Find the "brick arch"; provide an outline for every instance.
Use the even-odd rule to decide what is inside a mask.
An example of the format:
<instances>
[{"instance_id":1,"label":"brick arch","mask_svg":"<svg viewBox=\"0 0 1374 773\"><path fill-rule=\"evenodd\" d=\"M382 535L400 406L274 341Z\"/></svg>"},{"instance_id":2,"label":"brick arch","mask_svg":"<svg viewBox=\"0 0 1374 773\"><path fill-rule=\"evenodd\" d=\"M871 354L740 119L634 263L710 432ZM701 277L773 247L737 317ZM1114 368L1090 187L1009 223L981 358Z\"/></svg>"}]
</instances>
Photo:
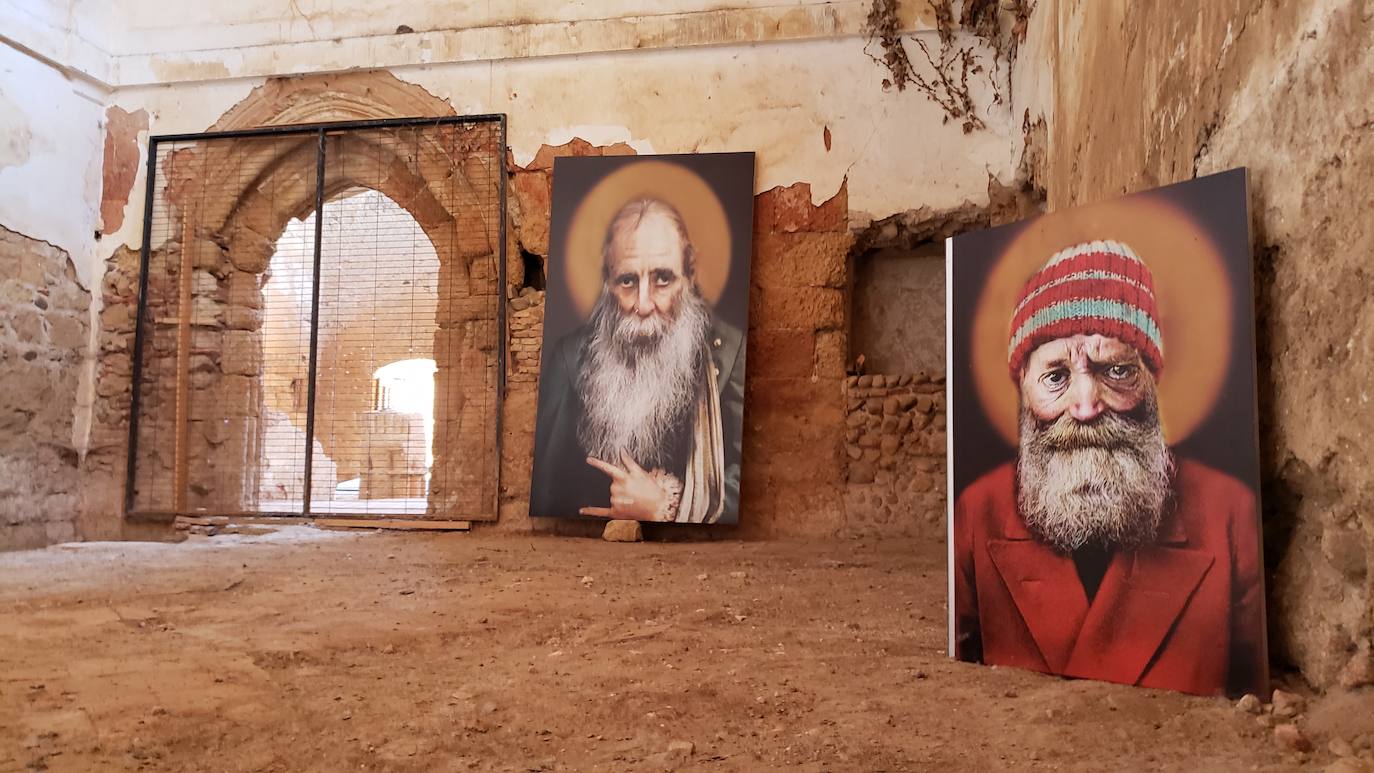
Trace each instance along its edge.
<instances>
[{"instance_id":1,"label":"brick arch","mask_svg":"<svg viewBox=\"0 0 1374 773\"><path fill-rule=\"evenodd\" d=\"M472 502L469 492L480 489L494 473L495 434L485 424L492 420L481 400L471 400L471 370L495 371L497 334L492 296L500 294L496 282L496 225L474 217L481 194L462 167L455 168L448 150L431 143L400 144L409 154L369 133L365 136L330 136L324 184L326 199L357 187L378 191L410 214L432 243L439 260L437 324L434 346L436 365L436 428L430 506L434 514L469 511L486 503ZM205 238L223 248L224 256L238 274L257 274L266 269L285 226L294 218L306 218L315 207L314 143L290 145L279 157L261 159L261 169L228 206L196 217L209 231ZM486 169L485 179L496 179Z\"/></svg>"},{"instance_id":2,"label":"brick arch","mask_svg":"<svg viewBox=\"0 0 1374 773\"><path fill-rule=\"evenodd\" d=\"M453 106L447 101L430 93L421 86L403 81L384 69L330 74L271 78L224 114L210 127L210 131L219 131L294 124L410 117L456 116Z\"/></svg>"},{"instance_id":3,"label":"brick arch","mask_svg":"<svg viewBox=\"0 0 1374 773\"><path fill-rule=\"evenodd\" d=\"M429 508L436 514L486 512L495 499L496 449L493 400L484 398L495 394L499 332L497 328L499 211L494 206L500 157L491 133L451 124L439 137L403 126L328 135L324 187L326 199L353 188L375 189L410 214L431 242L439 259L435 341L436 429ZM196 229L180 237L194 243L180 246L211 256L199 262L216 266L232 294L251 305L261 305L261 278L289 221L306 217L315 209L317 134L267 138L250 137L204 145L174 153L167 166L168 198ZM382 73L271 80L216 122L214 130L372 118L453 114L451 107L426 92ZM230 407L233 415L262 416L262 391L248 390L236 399L255 404ZM217 481L220 489L257 491L249 471L241 481ZM261 321L241 331L255 336L247 345L262 351ZM204 197L205 180L222 181L213 197Z\"/></svg>"}]
</instances>

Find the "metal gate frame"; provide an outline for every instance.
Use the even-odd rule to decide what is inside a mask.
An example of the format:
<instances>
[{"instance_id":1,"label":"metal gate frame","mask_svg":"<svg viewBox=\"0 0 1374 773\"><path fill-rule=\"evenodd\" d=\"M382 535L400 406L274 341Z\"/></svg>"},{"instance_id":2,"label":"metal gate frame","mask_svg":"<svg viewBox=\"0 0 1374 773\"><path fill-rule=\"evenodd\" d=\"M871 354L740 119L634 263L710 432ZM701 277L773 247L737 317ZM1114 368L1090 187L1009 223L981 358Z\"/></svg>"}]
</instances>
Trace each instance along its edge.
<instances>
[{"instance_id":1,"label":"metal gate frame","mask_svg":"<svg viewBox=\"0 0 1374 773\"><path fill-rule=\"evenodd\" d=\"M183 516L200 517L211 515L305 519L318 517L416 520L414 515L311 513L312 477L319 323L319 290L324 216L327 136L354 130L454 124L499 123L498 165L499 185L499 206L497 268L498 297L497 324L497 382L494 407L495 441L495 476L493 514L499 514L502 447L502 411L506 387L507 333L507 194L509 171L507 167L507 116L503 114L482 114L463 116L420 117L309 123L212 132L152 135L148 143L138 285L138 300L131 368L132 385L125 478L124 517L155 519ZM315 210L308 374L307 417L305 433L303 500L301 512L252 511L215 513L168 511L137 511L134 506L140 399L151 248L158 151L158 144L252 137L312 134L317 135Z\"/></svg>"}]
</instances>

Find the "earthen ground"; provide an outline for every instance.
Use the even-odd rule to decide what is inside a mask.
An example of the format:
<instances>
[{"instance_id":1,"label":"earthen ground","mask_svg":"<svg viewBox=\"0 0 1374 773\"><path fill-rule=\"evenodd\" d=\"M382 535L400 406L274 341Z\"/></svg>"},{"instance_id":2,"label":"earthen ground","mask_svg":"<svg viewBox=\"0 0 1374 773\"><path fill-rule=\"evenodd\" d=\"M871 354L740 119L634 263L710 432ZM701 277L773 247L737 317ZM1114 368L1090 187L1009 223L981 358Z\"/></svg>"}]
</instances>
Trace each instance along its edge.
<instances>
[{"instance_id":1,"label":"earthen ground","mask_svg":"<svg viewBox=\"0 0 1374 773\"><path fill-rule=\"evenodd\" d=\"M934 541L607 544L598 540L484 535L329 532L293 527L264 534L194 537L183 543L85 543L0 556L0 770L282 771L287 770L813 770L1283 770L1331 762L1320 733L1311 759L1277 749L1267 728L1223 699L1198 698L956 663L945 658L944 546ZM693 751L669 750L685 740Z\"/></svg>"}]
</instances>

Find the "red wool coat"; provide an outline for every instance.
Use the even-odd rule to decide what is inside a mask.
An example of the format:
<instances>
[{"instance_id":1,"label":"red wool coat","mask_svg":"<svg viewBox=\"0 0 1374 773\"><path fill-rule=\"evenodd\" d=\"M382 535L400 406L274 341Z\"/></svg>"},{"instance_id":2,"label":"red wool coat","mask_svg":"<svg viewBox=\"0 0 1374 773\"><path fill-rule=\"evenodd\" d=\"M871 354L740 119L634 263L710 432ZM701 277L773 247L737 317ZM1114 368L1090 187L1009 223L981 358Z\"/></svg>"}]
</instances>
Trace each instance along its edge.
<instances>
[{"instance_id":1,"label":"red wool coat","mask_svg":"<svg viewBox=\"0 0 1374 773\"><path fill-rule=\"evenodd\" d=\"M1155 545L1113 554L1095 598L1089 603L1071 556L1056 552L1027 532L1016 507L1014 466L1008 463L983 476L959 496L954 511L953 560L955 655L959 658L1050 673L1201 694L1262 692L1268 680L1261 560L1254 495L1235 478L1186 459L1177 465L1175 506L1165 518Z\"/></svg>"}]
</instances>

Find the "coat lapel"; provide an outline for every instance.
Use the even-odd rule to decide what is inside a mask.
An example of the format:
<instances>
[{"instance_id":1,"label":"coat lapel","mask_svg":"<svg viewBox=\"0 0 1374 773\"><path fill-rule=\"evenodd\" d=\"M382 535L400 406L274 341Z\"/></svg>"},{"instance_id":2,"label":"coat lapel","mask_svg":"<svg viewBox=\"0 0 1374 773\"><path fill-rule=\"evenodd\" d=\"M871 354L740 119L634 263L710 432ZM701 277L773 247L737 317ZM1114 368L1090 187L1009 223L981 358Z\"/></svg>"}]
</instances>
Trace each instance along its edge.
<instances>
[{"instance_id":1,"label":"coat lapel","mask_svg":"<svg viewBox=\"0 0 1374 773\"><path fill-rule=\"evenodd\" d=\"M1134 684L1140 679L1215 560L1211 553L1188 549L1186 536L1177 518L1171 518L1158 543L1134 551L1120 552L1114 556L1086 618L1063 673L1071 676Z\"/></svg>"},{"instance_id":2,"label":"coat lapel","mask_svg":"<svg viewBox=\"0 0 1374 773\"><path fill-rule=\"evenodd\" d=\"M738 330L722 321L717 320L713 323L710 343L712 358L718 369L717 377L718 389L723 390L730 380L737 362L739 353L742 343L742 335Z\"/></svg>"},{"instance_id":3,"label":"coat lapel","mask_svg":"<svg viewBox=\"0 0 1374 773\"><path fill-rule=\"evenodd\" d=\"M1001 576L1049 671L1062 674L1088 611L1088 602L1071 558L1057 553L1020 530L1013 529L1012 539L992 539L987 542L992 562Z\"/></svg>"}]
</instances>

